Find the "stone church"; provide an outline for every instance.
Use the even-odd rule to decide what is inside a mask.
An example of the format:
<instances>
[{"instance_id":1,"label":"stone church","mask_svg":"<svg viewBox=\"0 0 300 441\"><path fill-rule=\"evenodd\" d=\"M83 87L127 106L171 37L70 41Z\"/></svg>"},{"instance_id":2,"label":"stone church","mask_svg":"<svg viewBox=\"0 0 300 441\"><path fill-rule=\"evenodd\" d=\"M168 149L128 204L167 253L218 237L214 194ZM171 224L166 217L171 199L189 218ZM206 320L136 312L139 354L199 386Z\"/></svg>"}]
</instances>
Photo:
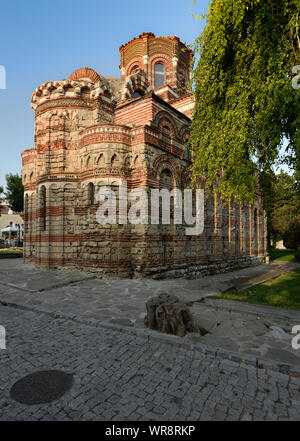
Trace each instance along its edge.
<instances>
[{"instance_id":1,"label":"stone church","mask_svg":"<svg viewBox=\"0 0 300 441\"><path fill-rule=\"evenodd\" d=\"M259 194L252 205L238 204L233 200L225 206L213 195L205 198L205 229L200 236L186 236L184 226L172 222L168 225L98 224L96 217L98 203L95 196L102 185L117 189L120 180L127 182L128 188L159 189L185 188L188 184L189 174L188 169L193 159L192 153L186 148L194 104L193 95L190 88L192 53L177 37L157 37L152 33L144 33L120 47L120 78L102 76L90 68L80 68L64 80L47 82L38 87L32 95L31 105L35 113L35 146L22 154L25 195L25 226L24 259L49 268L65 266L89 270L108 277L195 277L264 262L266 254L266 220Z\"/></svg>"}]
</instances>

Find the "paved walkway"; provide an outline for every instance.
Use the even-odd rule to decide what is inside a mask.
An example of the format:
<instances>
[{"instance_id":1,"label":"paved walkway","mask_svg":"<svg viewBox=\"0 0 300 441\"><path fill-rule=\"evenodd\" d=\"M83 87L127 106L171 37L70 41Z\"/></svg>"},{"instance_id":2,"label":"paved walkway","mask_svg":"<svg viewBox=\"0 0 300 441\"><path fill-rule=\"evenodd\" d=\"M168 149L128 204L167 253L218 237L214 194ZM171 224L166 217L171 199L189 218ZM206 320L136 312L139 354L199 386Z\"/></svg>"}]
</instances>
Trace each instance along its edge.
<instances>
[{"instance_id":1,"label":"paved walkway","mask_svg":"<svg viewBox=\"0 0 300 441\"><path fill-rule=\"evenodd\" d=\"M300 312L265 306L253 305L235 301L219 300L214 300L207 298L204 303L192 305L191 310L200 326L210 331L204 336L191 334L184 338L195 343L202 343L233 352L238 356L253 357L258 365L268 362L276 369L287 372L293 372L300 377L300 350L292 349L292 327L300 324Z\"/></svg>"},{"instance_id":2,"label":"paved walkway","mask_svg":"<svg viewBox=\"0 0 300 441\"><path fill-rule=\"evenodd\" d=\"M145 304L149 298L161 292L165 292L176 295L182 300L190 305L192 312L196 318L200 327L210 332L204 336L191 334L184 338L196 344L203 343L241 355L242 359L246 355L260 363L264 360L272 361L275 367L287 372L298 371L300 377L300 351L295 351L291 345L292 336L291 332L294 325L300 324L300 311L286 311L276 308L251 305L239 302L214 301L209 298L212 294L217 294L232 287L248 286L271 277L276 277L298 266L297 264L283 263L258 266L195 280L178 279L160 280L101 280L89 274L67 270L45 271L36 268L19 260L0 260L0 302L55 314L59 314L70 318L76 317L85 322L104 322L144 330Z\"/></svg>"},{"instance_id":3,"label":"paved walkway","mask_svg":"<svg viewBox=\"0 0 300 441\"><path fill-rule=\"evenodd\" d=\"M80 323L73 320L56 318L48 314L0 306L0 322L7 329L7 350L0 350L0 420L45 420L49 421L62 420L148 421L197 420L296 420L300 420L300 379L274 371L224 359L218 353L197 350L165 340L155 333L150 336L129 334L130 328L124 328L124 332ZM74 386L64 397L50 404L27 406L16 402L10 397L9 390L16 381L35 371L49 369L61 370L74 375Z\"/></svg>"},{"instance_id":4,"label":"paved walkway","mask_svg":"<svg viewBox=\"0 0 300 441\"><path fill-rule=\"evenodd\" d=\"M300 322L300 312L222 300L214 300L209 297L231 287L255 283L267 277L275 277L294 268L291 264L275 264L256 267L195 280L100 280L88 274L71 271L42 271L19 260L0 260L0 324L7 329L7 350L0 352L0 419L93 420L184 420L245 420L300 419L300 352L291 348L291 328ZM189 305L200 326L210 331L204 336L189 333L184 339L147 330L144 325L145 304L148 299L160 292L175 294ZM67 395L53 404L29 407L18 404L9 397L9 391L14 382L27 374L43 369L61 369L75 374L75 385Z\"/></svg>"}]
</instances>

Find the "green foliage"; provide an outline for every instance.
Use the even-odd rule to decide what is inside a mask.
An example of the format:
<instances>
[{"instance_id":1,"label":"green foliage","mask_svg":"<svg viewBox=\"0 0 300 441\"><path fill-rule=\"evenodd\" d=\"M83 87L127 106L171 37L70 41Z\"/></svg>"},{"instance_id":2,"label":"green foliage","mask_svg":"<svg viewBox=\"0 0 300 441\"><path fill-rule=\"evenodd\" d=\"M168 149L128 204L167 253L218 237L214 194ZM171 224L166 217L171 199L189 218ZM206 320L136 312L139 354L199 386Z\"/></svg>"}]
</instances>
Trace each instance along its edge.
<instances>
[{"instance_id":1,"label":"green foliage","mask_svg":"<svg viewBox=\"0 0 300 441\"><path fill-rule=\"evenodd\" d=\"M300 278L300 268L297 269L278 278L270 280L262 284L253 287L247 290L243 290L239 291L233 290L223 293L220 297L224 299L243 301L253 304L259 304L291 309L300 310L300 298L299 294Z\"/></svg>"},{"instance_id":2,"label":"green foliage","mask_svg":"<svg viewBox=\"0 0 300 441\"><path fill-rule=\"evenodd\" d=\"M0 259L15 258L21 258L23 255L23 251L20 249L0 249Z\"/></svg>"},{"instance_id":3,"label":"green foliage","mask_svg":"<svg viewBox=\"0 0 300 441\"><path fill-rule=\"evenodd\" d=\"M298 258L297 251L295 254L294 252L290 250L280 249L271 249L269 253L270 259L272 261L277 261L292 262L296 262L300 261L300 255Z\"/></svg>"},{"instance_id":4,"label":"green foliage","mask_svg":"<svg viewBox=\"0 0 300 441\"><path fill-rule=\"evenodd\" d=\"M9 174L7 175L6 176L6 191L5 196L11 209L16 212L22 212L23 210L24 192L24 188L22 182L22 177L17 174Z\"/></svg>"},{"instance_id":5,"label":"green foliage","mask_svg":"<svg viewBox=\"0 0 300 441\"><path fill-rule=\"evenodd\" d=\"M3 202L3 188L4 187L0 186L0 216L1 214L1 208L2 210L1 202Z\"/></svg>"},{"instance_id":6,"label":"green foliage","mask_svg":"<svg viewBox=\"0 0 300 441\"><path fill-rule=\"evenodd\" d=\"M295 178L282 171L277 175L270 171L270 172L262 174L262 179L264 179L264 191L263 195L265 204L265 208L267 213L268 225L269 243L275 243L280 240L292 241L292 236L296 241L297 221L299 224L300 210L299 184L295 179ZM288 248L294 249L294 246Z\"/></svg>"},{"instance_id":7,"label":"green foliage","mask_svg":"<svg viewBox=\"0 0 300 441\"><path fill-rule=\"evenodd\" d=\"M289 225L288 229L283 236L283 241L286 248L295 250L295 251L299 249L300 251L300 220L298 219L294 219Z\"/></svg>"},{"instance_id":8,"label":"green foliage","mask_svg":"<svg viewBox=\"0 0 300 441\"><path fill-rule=\"evenodd\" d=\"M254 199L255 190L259 173L268 171L275 162L284 139L288 139L288 146L283 159L296 170L296 178L300 179L300 139L299 135L300 117L300 89L296 90L292 87L292 68L300 63L298 26L299 22L299 0L212 0L206 17L207 22L202 34L195 42L194 51L201 57L194 71L194 81L196 102L190 144L195 153L195 161L192 167L194 185L201 176L205 176L206 190L214 188L218 183L221 196L225 199L235 196L238 201L250 201ZM261 187L266 182L262 178Z\"/></svg>"}]
</instances>

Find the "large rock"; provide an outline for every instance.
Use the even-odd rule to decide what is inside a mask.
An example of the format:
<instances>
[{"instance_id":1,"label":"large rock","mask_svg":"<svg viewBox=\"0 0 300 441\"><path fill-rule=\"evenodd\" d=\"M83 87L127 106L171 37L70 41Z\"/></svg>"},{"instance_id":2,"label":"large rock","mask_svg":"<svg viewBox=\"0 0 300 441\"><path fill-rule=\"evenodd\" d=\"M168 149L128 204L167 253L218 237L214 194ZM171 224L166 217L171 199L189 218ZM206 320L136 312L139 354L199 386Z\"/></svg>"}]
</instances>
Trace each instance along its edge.
<instances>
[{"instance_id":1,"label":"large rock","mask_svg":"<svg viewBox=\"0 0 300 441\"><path fill-rule=\"evenodd\" d=\"M191 312L193 316L195 321L200 329L204 329L210 333L214 331L217 327L218 323L222 321L224 314L219 311L215 311L213 308L209 307L202 303L194 303L191 308ZM227 311L227 315L229 314Z\"/></svg>"},{"instance_id":2,"label":"large rock","mask_svg":"<svg viewBox=\"0 0 300 441\"><path fill-rule=\"evenodd\" d=\"M159 296L151 298L146 304L147 311L147 315L145 318L145 323L148 328L165 333L183 337L189 332L199 332L189 308L176 297L168 294L160 294Z\"/></svg>"}]
</instances>

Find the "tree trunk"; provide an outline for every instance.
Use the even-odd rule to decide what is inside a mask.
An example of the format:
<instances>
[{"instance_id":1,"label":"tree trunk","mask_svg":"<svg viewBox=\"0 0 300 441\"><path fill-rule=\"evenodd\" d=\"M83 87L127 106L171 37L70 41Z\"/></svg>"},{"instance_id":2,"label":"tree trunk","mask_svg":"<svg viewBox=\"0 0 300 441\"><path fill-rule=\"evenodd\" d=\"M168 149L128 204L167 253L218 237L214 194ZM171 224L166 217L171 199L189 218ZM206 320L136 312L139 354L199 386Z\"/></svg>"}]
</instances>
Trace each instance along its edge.
<instances>
[{"instance_id":1,"label":"tree trunk","mask_svg":"<svg viewBox=\"0 0 300 441\"><path fill-rule=\"evenodd\" d=\"M146 326L150 328L164 333L171 334L182 337L186 335L187 332L199 332L198 328L188 307L176 297L168 294L161 294L157 297L154 297L149 300L146 305L147 311L147 315L145 321Z\"/></svg>"}]
</instances>

